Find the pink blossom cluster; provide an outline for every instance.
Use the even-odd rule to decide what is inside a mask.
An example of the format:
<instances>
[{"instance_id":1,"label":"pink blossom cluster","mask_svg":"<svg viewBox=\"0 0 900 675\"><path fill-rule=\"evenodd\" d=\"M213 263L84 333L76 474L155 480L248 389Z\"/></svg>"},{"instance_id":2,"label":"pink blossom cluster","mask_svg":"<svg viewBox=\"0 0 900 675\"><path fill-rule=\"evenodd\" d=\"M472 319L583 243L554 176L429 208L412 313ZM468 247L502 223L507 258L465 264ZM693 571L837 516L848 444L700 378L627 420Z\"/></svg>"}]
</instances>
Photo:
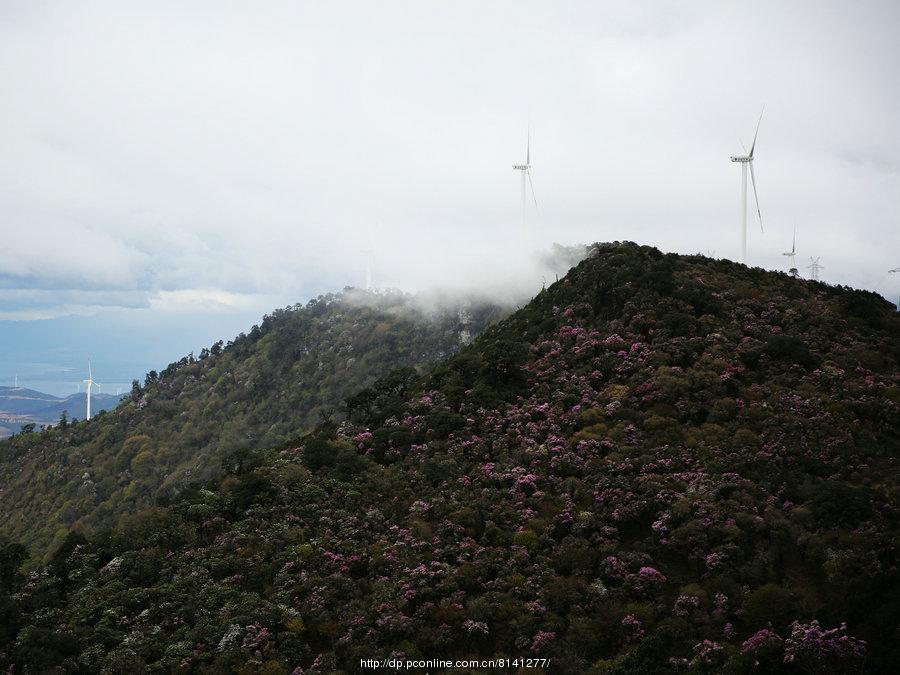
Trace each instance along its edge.
<instances>
[{"instance_id":1,"label":"pink blossom cluster","mask_svg":"<svg viewBox=\"0 0 900 675\"><path fill-rule=\"evenodd\" d=\"M822 664L851 660L863 657L866 652L866 642L845 634L848 626L842 622L839 627L824 630L816 619L807 624L794 621L791 627L791 634L785 641L784 663L792 663L801 661L811 665Z\"/></svg>"}]
</instances>

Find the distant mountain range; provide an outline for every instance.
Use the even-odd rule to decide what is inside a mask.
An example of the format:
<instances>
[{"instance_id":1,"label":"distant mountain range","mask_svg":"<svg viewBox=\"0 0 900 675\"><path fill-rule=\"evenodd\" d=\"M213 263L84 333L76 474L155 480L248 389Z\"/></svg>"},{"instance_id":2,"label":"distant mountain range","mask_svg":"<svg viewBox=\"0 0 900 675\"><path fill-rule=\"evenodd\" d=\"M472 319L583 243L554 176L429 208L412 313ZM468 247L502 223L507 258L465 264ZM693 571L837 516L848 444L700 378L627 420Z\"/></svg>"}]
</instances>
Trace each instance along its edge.
<instances>
[{"instance_id":1,"label":"distant mountain range","mask_svg":"<svg viewBox=\"0 0 900 675\"><path fill-rule=\"evenodd\" d=\"M52 425L57 423L62 413L66 412L69 419L84 419L86 415L86 398L84 393L78 393L62 398L23 387L0 386L0 438L4 438L14 433L18 433L23 425L32 423L38 426L45 425ZM99 393L92 393L92 413L114 408L123 396Z\"/></svg>"}]
</instances>

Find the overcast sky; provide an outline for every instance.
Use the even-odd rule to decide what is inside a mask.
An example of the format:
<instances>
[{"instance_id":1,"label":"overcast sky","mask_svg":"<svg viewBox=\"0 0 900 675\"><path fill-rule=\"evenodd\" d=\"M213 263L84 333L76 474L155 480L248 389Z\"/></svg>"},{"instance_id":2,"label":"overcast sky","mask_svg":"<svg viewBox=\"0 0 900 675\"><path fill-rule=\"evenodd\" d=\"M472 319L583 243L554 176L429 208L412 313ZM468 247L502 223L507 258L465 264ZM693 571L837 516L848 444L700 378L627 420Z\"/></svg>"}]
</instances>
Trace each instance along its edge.
<instances>
[{"instance_id":1,"label":"overcast sky","mask_svg":"<svg viewBox=\"0 0 900 675\"><path fill-rule=\"evenodd\" d=\"M897 300L900 274L887 275L900 258L900 2L842 2L521 2L83 1L2 0L0 13L0 320L27 321L72 315L184 315L257 313L365 281L365 249L371 249L374 283L407 289L530 280L529 251L559 243L627 239L678 252L709 252L734 259L739 251L740 167L728 159L751 141L757 117L765 103L755 162L765 234L750 220L749 263L782 270L794 226L802 273L810 256L822 256L824 280L877 290ZM530 118L534 185L539 206L522 233L518 176L510 164L521 161Z\"/></svg>"}]
</instances>

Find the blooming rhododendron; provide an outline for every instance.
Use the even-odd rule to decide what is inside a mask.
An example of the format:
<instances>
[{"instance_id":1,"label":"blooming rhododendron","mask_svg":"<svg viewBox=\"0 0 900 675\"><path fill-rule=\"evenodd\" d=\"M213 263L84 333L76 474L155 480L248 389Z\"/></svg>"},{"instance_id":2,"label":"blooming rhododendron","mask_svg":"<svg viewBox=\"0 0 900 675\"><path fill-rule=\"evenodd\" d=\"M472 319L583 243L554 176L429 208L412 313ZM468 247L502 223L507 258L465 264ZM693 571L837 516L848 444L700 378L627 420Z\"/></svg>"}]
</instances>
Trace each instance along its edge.
<instances>
[{"instance_id":1,"label":"blooming rhododendron","mask_svg":"<svg viewBox=\"0 0 900 675\"><path fill-rule=\"evenodd\" d=\"M844 622L838 627L824 630L816 619L807 624L796 621L791 625L791 634L785 641L784 663L802 662L814 666L826 668L828 663L844 662L862 658L866 652L866 642L846 634L847 627Z\"/></svg>"}]
</instances>

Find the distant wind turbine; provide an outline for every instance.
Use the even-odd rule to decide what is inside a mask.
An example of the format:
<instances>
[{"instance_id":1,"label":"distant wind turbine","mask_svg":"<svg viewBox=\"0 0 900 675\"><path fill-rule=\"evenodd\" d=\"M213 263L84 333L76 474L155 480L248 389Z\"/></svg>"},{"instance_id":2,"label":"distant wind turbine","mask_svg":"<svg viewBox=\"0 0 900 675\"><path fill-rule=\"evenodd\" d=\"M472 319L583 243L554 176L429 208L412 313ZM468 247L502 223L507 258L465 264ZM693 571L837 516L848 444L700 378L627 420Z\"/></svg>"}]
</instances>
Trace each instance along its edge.
<instances>
[{"instance_id":1,"label":"distant wind turbine","mask_svg":"<svg viewBox=\"0 0 900 675\"><path fill-rule=\"evenodd\" d=\"M796 255L796 226L794 230L792 242L792 247L791 251L782 253L783 257L784 256L790 257L791 261L791 267L789 273L793 276L798 276L798 272L795 261Z\"/></svg>"},{"instance_id":2,"label":"distant wind turbine","mask_svg":"<svg viewBox=\"0 0 900 675\"><path fill-rule=\"evenodd\" d=\"M521 172L521 189L522 215L523 229L526 223L527 210L526 206L527 202L526 178L531 190L531 192L535 207L535 213L539 212L531 174L530 151L530 124L528 128L526 147L526 156L524 164L514 164L511 168Z\"/></svg>"},{"instance_id":3,"label":"distant wind turbine","mask_svg":"<svg viewBox=\"0 0 900 675\"><path fill-rule=\"evenodd\" d=\"M896 268L889 270L888 271L889 275L891 273L900 273L900 267L896 267ZM898 300L897 307L897 311L900 311L900 300Z\"/></svg>"},{"instance_id":4,"label":"distant wind turbine","mask_svg":"<svg viewBox=\"0 0 900 675\"><path fill-rule=\"evenodd\" d=\"M372 251L369 247L360 251L365 256L366 270L365 275L366 273L365 290L370 292L372 288L372 281L371 258Z\"/></svg>"},{"instance_id":5,"label":"distant wind turbine","mask_svg":"<svg viewBox=\"0 0 900 675\"><path fill-rule=\"evenodd\" d=\"M91 420L91 392L92 386L96 386L99 389L101 385L93 380L92 374L91 362L89 358L88 364L89 368L89 378L83 381L86 385L86 419Z\"/></svg>"},{"instance_id":6,"label":"distant wind turbine","mask_svg":"<svg viewBox=\"0 0 900 675\"><path fill-rule=\"evenodd\" d=\"M748 154L740 156L731 156L731 161L741 163L742 165L742 219L741 242L741 262L746 263L747 253L747 171L749 167L761 230L762 231L762 223L754 172L753 169L753 163L756 140L763 113L761 113L756 129L752 145Z\"/></svg>"},{"instance_id":7,"label":"distant wind turbine","mask_svg":"<svg viewBox=\"0 0 900 675\"><path fill-rule=\"evenodd\" d=\"M366 291L371 291L373 287L372 282L372 260L374 249L372 234L371 230L367 228L366 245L360 252L365 257ZM377 232L380 228L380 224L376 219L375 228Z\"/></svg>"}]
</instances>

